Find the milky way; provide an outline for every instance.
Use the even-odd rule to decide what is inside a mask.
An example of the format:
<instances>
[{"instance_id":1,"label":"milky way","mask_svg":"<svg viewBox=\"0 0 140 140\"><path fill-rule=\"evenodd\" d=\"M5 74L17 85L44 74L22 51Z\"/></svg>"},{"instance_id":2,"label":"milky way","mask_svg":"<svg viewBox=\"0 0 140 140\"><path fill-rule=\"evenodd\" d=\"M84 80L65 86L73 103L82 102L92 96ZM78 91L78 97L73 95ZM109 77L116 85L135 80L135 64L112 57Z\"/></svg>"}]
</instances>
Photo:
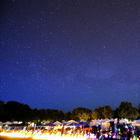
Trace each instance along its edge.
<instances>
[{"instance_id":1,"label":"milky way","mask_svg":"<svg viewBox=\"0 0 140 140\"><path fill-rule=\"evenodd\" d=\"M126 101L131 102L134 107L137 107L140 102L140 4L139 0L65 0L12 0L1 0L0 9L0 20L0 75L1 79L0 90L0 99L5 102L13 100L27 104L32 108L51 108L66 111L70 111L77 107L85 107L91 109L93 109L99 106L110 105L114 109L119 106L121 101Z\"/></svg>"}]
</instances>

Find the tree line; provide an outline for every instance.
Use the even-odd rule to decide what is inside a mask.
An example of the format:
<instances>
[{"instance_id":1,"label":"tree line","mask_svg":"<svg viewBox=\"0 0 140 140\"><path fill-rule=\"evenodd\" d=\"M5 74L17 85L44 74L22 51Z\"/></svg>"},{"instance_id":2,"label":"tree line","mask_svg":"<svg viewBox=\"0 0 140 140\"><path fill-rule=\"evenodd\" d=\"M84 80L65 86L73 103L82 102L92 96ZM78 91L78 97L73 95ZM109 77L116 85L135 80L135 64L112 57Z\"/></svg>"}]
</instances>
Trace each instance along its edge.
<instances>
[{"instance_id":1,"label":"tree line","mask_svg":"<svg viewBox=\"0 0 140 140\"><path fill-rule=\"evenodd\" d=\"M36 108L32 109L26 104L21 103L16 101L9 101L5 104L1 99L0 101L0 121L4 122L7 121L25 121L23 122L31 121L40 122L49 120L50 121L56 120L60 121L65 120L67 121L72 119L75 120L80 120L82 119L86 121L88 120L95 119L101 119L110 118L108 119L115 118L121 118L134 119L140 117L140 104L139 104L138 108L133 107L131 103L129 102L121 102L118 108L115 110L112 109L111 106L107 105L103 107L99 107L94 109L93 111L89 109L81 107L75 108L71 113L70 111L65 113L61 110L60 111L55 109L38 109Z\"/></svg>"}]
</instances>

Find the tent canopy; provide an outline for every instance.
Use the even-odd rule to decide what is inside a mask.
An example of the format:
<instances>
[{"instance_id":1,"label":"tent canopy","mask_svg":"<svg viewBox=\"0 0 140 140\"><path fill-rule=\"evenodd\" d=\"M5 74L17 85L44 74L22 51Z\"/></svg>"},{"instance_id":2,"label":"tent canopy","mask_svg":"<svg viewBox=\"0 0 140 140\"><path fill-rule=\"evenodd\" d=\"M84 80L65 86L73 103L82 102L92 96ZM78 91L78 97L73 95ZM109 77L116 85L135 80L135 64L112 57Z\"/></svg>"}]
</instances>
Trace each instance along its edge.
<instances>
[{"instance_id":1,"label":"tent canopy","mask_svg":"<svg viewBox=\"0 0 140 140\"><path fill-rule=\"evenodd\" d=\"M79 123L75 123L73 122L68 124L67 123L66 127L80 127L80 124Z\"/></svg>"},{"instance_id":2,"label":"tent canopy","mask_svg":"<svg viewBox=\"0 0 140 140\"><path fill-rule=\"evenodd\" d=\"M47 123L42 126L56 126L54 124L50 122L51 123Z\"/></svg>"},{"instance_id":3,"label":"tent canopy","mask_svg":"<svg viewBox=\"0 0 140 140\"><path fill-rule=\"evenodd\" d=\"M62 123L58 121L57 121L52 124L56 125L61 125Z\"/></svg>"},{"instance_id":4,"label":"tent canopy","mask_svg":"<svg viewBox=\"0 0 140 140\"><path fill-rule=\"evenodd\" d=\"M85 122L80 122L80 126L81 125L85 127L89 127L89 124Z\"/></svg>"}]
</instances>

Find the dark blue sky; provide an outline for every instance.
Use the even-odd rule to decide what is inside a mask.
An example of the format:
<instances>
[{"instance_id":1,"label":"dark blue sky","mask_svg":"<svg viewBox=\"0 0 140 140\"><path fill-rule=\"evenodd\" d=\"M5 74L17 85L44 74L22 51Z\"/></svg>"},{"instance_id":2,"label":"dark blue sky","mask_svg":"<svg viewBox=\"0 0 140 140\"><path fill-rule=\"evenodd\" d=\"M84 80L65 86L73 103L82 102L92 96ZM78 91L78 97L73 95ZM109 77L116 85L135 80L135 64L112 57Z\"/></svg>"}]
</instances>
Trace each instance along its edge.
<instances>
[{"instance_id":1,"label":"dark blue sky","mask_svg":"<svg viewBox=\"0 0 140 140\"><path fill-rule=\"evenodd\" d=\"M91 109L93 109L99 106L111 105L113 109L119 106L121 101L126 101L131 102L134 107L137 107L140 102L140 4L139 0L12 0L1 0L0 5L0 83L0 99L5 102L15 100L27 104L32 108L51 108L66 111L70 111L77 107L85 107Z\"/></svg>"}]
</instances>

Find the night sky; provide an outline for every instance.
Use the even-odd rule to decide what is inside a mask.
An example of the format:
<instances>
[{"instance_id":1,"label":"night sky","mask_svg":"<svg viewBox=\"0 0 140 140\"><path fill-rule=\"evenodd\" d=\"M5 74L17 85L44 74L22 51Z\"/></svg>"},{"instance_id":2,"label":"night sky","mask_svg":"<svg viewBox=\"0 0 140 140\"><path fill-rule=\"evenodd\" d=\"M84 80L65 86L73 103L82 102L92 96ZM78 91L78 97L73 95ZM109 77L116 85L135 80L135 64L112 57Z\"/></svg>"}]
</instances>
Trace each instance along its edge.
<instances>
[{"instance_id":1,"label":"night sky","mask_svg":"<svg viewBox=\"0 0 140 140\"><path fill-rule=\"evenodd\" d=\"M140 0L1 0L0 3L0 100L3 100L5 103L12 100L27 104L32 108L46 109L48 108L66 111L71 111L75 108L80 107L85 107L93 110L95 108L101 106L110 105L114 109L119 106L121 101L127 101L132 103L132 106L137 107L140 102Z\"/></svg>"}]
</instances>

